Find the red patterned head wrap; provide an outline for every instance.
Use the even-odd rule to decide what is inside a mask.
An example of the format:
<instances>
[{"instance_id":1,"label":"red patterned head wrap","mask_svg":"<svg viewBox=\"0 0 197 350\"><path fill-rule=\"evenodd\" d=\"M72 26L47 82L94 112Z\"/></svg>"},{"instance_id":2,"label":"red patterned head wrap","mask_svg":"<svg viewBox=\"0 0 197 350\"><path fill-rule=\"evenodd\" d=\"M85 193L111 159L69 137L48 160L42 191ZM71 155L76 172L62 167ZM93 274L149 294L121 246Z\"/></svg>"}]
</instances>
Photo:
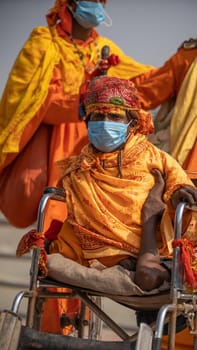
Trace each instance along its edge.
<instances>
[{"instance_id":1,"label":"red patterned head wrap","mask_svg":"<svg viewBox=\"0 0 197 350\"><path fill-rule=\"evenodd\" d=\"M87 116L92 113L112 113L117 114L126 115L125 111L136 111L138 116L137 131L142 134L146 135L154 131L153 123L151 114L145 111L140 108L140 103L137 90L133 82L129 80L106 76L100 76L91 80L84 99L84 103Z\"/></svg>"}]
</instances>

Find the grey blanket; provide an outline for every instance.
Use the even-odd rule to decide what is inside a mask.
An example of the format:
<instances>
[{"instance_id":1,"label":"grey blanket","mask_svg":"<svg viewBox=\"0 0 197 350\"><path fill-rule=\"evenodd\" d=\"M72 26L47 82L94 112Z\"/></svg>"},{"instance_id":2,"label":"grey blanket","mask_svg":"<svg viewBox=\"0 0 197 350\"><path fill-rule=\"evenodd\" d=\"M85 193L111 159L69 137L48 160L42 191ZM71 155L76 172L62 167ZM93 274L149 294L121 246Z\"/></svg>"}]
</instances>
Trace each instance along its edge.
<instances>
[{"instance_id":1,"label":"grey blanket","mask_svg":"<svg viewBox=\"0 0 197 350\"><path fill-rule=\"evenodd\" d=\"M144 291L137 286L133 281L135 272L128 270L119 265L114 266L109 268L104 268L103 270L99 270L96 268L91 268L83 266L57 253L55 254L48 255L48 261L47 265L48 271L48 276L60 282L67 283L67 284L95 291L101 292L117 299L121 300L125 300L124 296L125 297L136 296L154 296L158 294L163 294L162 292L169 290L169 283L165 282L160 287L149 292Z\"/></svg>"}]
</instances>

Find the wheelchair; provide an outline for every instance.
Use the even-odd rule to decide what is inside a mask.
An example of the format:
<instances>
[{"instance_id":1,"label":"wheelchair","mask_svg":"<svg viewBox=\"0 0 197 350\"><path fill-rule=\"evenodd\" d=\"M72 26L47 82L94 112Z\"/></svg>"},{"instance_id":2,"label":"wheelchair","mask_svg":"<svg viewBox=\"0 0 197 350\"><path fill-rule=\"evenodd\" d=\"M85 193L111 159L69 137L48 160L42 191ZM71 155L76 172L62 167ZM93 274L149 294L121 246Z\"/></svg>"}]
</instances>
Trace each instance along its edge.
<instances>
[{"instance_id":1,"label":"wheelchair","mask_svg":"<svg viewBox=\"0 0 197 350\"><path fill-rule=\"evenodd\" d=\"M172 272L171 282L166 290L156 293L152 293L140 296L138 295L127 295L123 296L92 289L85 285L71 284L69 280L62 282L48 276L43 278L39 278L39 268L40 248L33 249L31 266L30 271L30 278L29 289L21 291L15 296L10 310L6 310L0 318L0 336L8 323L10 328L13 323L13 334L9 342L13 347L6 346L6 339L0 338L1 349L6 350L10 349L14 350L35 349L39 348L48 350L61 349L78 350L82 349L103 350L142 350L160 350L162 345L162 338L164 334L164 329L167 328L168 340L168 349L173 350L175 347L175 340L177 321L180 314L185 318L185 324L188 328L194 339L194 349L197 350L197 294L186 290L184 284L184 272L180 255L180 246L173 247ZM76 299L80 300L80 306L73 317L71 319L68 313L64 315L64 323L72 327L72 333L67 335L47 334L40 331L40 320L42 316L42 306L45 300L50 298L63 299ZM137 312L157 311L155 322L148 324L142 321L139 325L138 331L131 335L129 334L102 309L102 298L108 298L119 304ZM37 224L37 232L42 234L44 223L45 213L45 209L49 200L65 202L65 193L63 189L52 187L47 187L44 192L39 204ZM192 210L197 211L197 206L189 206L185 203L180 203L176 209L174 227L174 240L181 238L183 214L185 210ZM103 323L119 337L120 341L107 342L100 340L100 336ZM19 316L20 305L24 298L28 300L25 325L21 326L21 320ZM64 291L57 291L63 288ZM15 321L11 321L14 317Z\"/></svg>"}]
</instances>

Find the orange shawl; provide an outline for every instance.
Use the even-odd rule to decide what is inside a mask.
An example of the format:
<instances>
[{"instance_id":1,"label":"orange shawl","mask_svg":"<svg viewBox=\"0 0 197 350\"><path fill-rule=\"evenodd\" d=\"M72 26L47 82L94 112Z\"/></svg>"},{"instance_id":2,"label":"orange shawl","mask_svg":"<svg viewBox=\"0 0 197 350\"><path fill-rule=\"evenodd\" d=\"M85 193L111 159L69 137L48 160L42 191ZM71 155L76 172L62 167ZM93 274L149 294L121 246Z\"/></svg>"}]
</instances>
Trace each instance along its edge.
<instances>
[{"instance_id":1,"label":"orange shawl","mask_svg":"<svg viewBox=\"0 0 197 350\"><path fill-rule=\"evenodd\" d=\"M67 160L63 161L64 169L62 182L67 194L68 218L58 236L58 239L52 244L52 252L59 252L82 263L83 258L88 259L119 255L128 255L137 256L140 245L142 225L141 220L141 211L144 203L150 190L154 184L154 178L150 171L151 169L155 168L159 169L161 173L166 175L166 186L164 199L167 203L173 191L181 185L192 185L186 174L174 159L148 142L145 136L140 134L130 137L122 154L122 169L123 178L118 178L117 159L118 152L114 152L110 154L95 153L90 145L85 146L80 156L73 157ZM171 223L164 220L164 225L162 222L161 234L158 240L160 250L163 255L168 255L171 253L169 243L173 238L173 231L166 231L166 221L168 230ZM104 160L105 168L101 165ZM175 214L171 209L171 215Z\"/></svg>"}]
</instances>

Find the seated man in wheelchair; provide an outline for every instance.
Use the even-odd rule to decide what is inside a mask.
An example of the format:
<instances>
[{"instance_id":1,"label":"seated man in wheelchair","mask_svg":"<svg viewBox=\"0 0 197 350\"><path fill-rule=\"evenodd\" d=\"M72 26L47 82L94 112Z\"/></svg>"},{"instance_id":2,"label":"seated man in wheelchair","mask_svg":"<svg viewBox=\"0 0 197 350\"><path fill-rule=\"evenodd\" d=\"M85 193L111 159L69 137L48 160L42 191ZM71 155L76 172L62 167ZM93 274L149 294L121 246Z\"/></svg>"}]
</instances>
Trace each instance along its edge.
<instances>
[{"instance_id":1,"label":"seated man in wheelchair","mask_svg":"<svg viewBox=\"0 0 197 350\"><path fill-rule=\"evenodd\" d=\"M112 77L102 76L96 78L91 81L84 97L85 118L88 130L89 144L82 149L81 154L61 161L62 175L59 186L65 188L68 216L57 235L56 239L50 242L48 253L58 253L87 267L108 267L118 264L134 264L138 258L136 269L135 282L144 290L150 290L156 288L169 278L169 273L160 263L160 257L171 257L172 248L169 242L173 239L173 222L176 205L181 201L185 201L192 205L197 202L197 190L182 168L171 156L156 147L147 140L146 135L152 132L153 128L151 115L141 109L136 89L131 81ZM190 213L185 214L183 229L183 237L195 241L196 227ZM155 183L155 178L163 183L163 204L160 199L162 194L158 193L158 201L148 199L148 206L152 203L149 212L146 200Z\"/></svg>"},{"instance_id":2,"label":"seated man in wheelchair","mask_svg":"<svg viewBox=\"0 0 197 350\"><path fill-rule=\"evenodd\" d=\"M172 257L172 242L174 238L173 223L176 208L178 203L184 201L192 205L197 203L197 192L196 188L185 172L171 156L156 147L147 140L146 136L153 131L153 127L151 115L141 109L136 89L133 83L128 80L105 76L95 78L91 81L84 97L85 118L87 125L90 144L83 148L80 155L63 160L58 164L62 169L62 176L57 186L64 188L66 195L66 202L68 215L64 223L58 223L57 227L49 228L45 235L45 248L48 254L48 275L60 282L68 281L68 276L62 279L58 279L56 266L60 263L58 258L53 266L53 275L50 269L51 258L58 256L65 257L68 261L66 270L71 270L71 259L81 265L91 272L89 268L103 269L120 265L131 271L132 281L129 286L146 293L166 284L169 292L170 269L166 258ZM191 210L184 213L183 228L183 238L196 242L196 222L195 214ZM58 304L46 305L44 313L50 314L57 312L59 318L65 311L62 301ZM31 238L28 244L28 233L19 244L16 255L23 255L31 245L35 245ZM42 330L51 332L50 325L46 314L46 320L44 320ZM137 313L137 323L144 321L143 314ZM130 288L126 295L135 295ZM85 277L85 286L91 289ZM92 269L92 273L96 275L96 270ZM98 282L95 276L97 289Z\"/></svg>"}]
</instances>

